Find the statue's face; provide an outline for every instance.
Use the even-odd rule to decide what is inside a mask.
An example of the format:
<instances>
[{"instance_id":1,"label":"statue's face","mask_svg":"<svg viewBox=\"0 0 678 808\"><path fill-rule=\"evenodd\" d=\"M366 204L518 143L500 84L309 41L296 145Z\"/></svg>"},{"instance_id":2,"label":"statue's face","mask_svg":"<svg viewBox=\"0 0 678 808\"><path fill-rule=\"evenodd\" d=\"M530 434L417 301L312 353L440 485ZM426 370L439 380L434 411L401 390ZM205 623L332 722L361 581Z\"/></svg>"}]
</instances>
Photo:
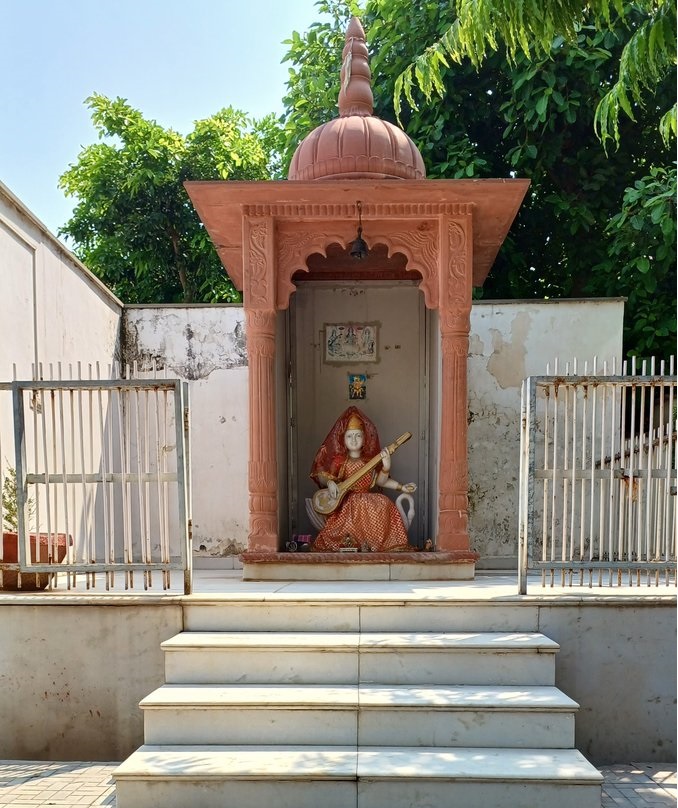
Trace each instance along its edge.
<instances>
[{"instance_id":1,"label":"statue's face","mask_svg":"<svg viewBox=\"0 0 678 808\"><path fill-rule=\"evenodd\" d=\"M346 448L350 451L357 451L363 448L364 440L364 434L362 430L358 429L350 429L345 432L344 441Z\"/></svg>"}]
</instances>

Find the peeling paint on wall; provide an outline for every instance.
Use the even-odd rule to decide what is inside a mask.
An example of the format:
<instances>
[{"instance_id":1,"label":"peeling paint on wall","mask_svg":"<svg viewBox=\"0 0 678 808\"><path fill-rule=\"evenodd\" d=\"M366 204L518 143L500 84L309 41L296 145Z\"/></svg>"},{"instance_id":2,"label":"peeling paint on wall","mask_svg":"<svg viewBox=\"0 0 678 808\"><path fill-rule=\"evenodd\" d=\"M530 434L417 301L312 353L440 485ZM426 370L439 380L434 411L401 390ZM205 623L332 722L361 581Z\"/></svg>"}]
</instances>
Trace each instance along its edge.
<instances>
[{"instance_id":1,"label":"peeling paint on wall","mask_svg":"<svg viewBox=\"0 0 678 808\"><path fill-rule=\"evenodd\" d=\"M247 464L248 452L247 355L243 309L231 306L133 307L126 308L123 335L125 361L131 365L136 361L138 375L151 374L154 366L172 379L176 377L190 382L190 411L192 455L193 541L196 557L219 558L236 556L246 548L248 516Z\"/></svg>"},{"instance_id":2,"label":"peeling paint on wall","mask_svg":"<svg viewBox=\"0 0 678 808\"><path fill-rule=\"evenodd\" d=\"M244 324L241 317L233 317L232 310L221 308L211 309L189 308L177 310L168 308L153 308L143 309L133 308L125 311L122 336L122 360L131 367L135 361L140 371L149 371L155 366L159 370L167 370L167 375L189 380L207 379L215 370L227 370L248 365ZM216 316L218 312L229 313L222 317Z\"/></svg>"},{"instance_id":3,"label":"peeling paint on wall","mask_svg":"<svg viewBox=\"0 0 678 808\"><path fill-rule=\"evenodd\" d=\"M520 385L527 376L545 374L547 365L557 357L563 365L575 356L583 358L620 356L622 343L623 302L597 300L593 301L524 302L487 302L474 305L472 309L468 367L469 527L471 547L481 555L478 567L516 568L517 554L520 444Z\"/></svg>"},{"instance_id":4,"label":"peeling paint on wall","mask_svg":"<svg viewBox=\"0 0 678 808\"><path fill-rule=\"evenodd\" d=\"M484 342L475 334L471 334L469 337L469 356L479 355L483 355L485 350Z\"/></svg>"},{"instance_id":5,"label":"peeling paint on wall","mask_svg":"<svg viewBox=\"0 0 678 808\"><path fill-rule=\"evenodd\" d=\"M530 329L531 321L530 314L525 311L516 313L511 322L509 339L505 340L502 332L495 328L490 329L493 351L487 362L488 371L495 377L500 387L504 389L516 386L516 379L519 387L521 380L526 377L525 365L527 338Z\"/></svg>"}]
</instances>

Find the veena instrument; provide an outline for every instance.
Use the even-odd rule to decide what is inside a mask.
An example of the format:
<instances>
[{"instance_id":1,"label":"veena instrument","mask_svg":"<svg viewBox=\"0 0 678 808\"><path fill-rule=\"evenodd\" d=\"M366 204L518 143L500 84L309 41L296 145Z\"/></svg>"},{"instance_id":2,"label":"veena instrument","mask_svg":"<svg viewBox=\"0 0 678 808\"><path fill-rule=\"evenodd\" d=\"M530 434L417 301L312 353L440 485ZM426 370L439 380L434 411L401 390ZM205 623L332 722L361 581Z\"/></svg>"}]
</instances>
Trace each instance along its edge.
<instances>
[{"instance_id":1,"label":"veena instrument","mask_svg":"<svg viewBox=\"0 0 678 808\"><path fill-rule=\"evenodd\" d=\"M342 482L337 483L338 493L337 497L333 499L328 488L322 488L316 491L312 499L313 508L318 513L326 516L334 512L350 489L363 477L381 462L381 452L369 461L361 468ZM398 448L412 437L411 432L406 432L385 448L391 456Z\"/></svg>"}]
</instances>

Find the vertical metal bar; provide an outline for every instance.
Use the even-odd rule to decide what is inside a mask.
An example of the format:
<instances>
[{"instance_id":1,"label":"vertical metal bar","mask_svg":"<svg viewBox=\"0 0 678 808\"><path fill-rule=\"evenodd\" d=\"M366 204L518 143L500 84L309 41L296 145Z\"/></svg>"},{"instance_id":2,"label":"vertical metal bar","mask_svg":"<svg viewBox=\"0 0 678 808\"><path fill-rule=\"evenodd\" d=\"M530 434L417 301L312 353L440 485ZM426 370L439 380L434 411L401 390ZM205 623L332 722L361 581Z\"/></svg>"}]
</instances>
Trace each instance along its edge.
<instances>
[{"instance_id":1,"label":"vertical metal bar","mask_svg":"<svg viewBox=\"0 0 678 808\"><path fill-rule=\"evenodd\" d=\"M636 513L637 519L636 533L637 549L637 557L638 561L647 560L645 553L645 544L643 511L643 507L647 493L647 486L642 475L638 476L638 490L637 509ZM642 472L644 464L645 446L645 389L641 385L640 390L640 415L638 431L637 452L638 450L638 471ZM641 581L641 577L640 566L637 569L637 584L640 585ZM642 375L646 376L646 363L643 359L642 366Z\"/></svg>"},{"instance_id":2,"label":"vertical metal bar","mask_svg":"<svg viewBox=\"0 0 678 808\"><path fill-rule=\"evenodd\" d=\"M674 394L677 389L673 381L669 386L668 410L667 451L666 463L667 471L671 476L667 481L667 487L670 492L670 485L676 485L677 481L674 472L677 465L676 460L676 446L674 440L674 436L678 430L678 417L674 418ZM666 561L676 557L676 534L677 530L676 519L678 512L676 505L676 496L667 496L665 521L667 538L664 557ZM669 375L673 377L675 369L675 358L672 354L669 360ZM667 571L666 584L669 585L670 579ZM670 517L673 512L673 518Z\"/></svg>"},{"instance_id":3,"label":"vertical metal bar","mask_svg":"<svg viewBox=\"0 0 678 808\"><path fill-rule=\"evenodd\" d=\"M658 417L659 425L657 430L658 440L658 452L657 467L661 472L656 484L657 494L657 501L655 517L656 523L656 539L654 555L657 561L661 560L664 554L664 548L666 540L664 512L665 502L669 495L669 472L666 462L665 421L665 412L664 408L665 398L665 386L663 380L665 373L665 363L663 359L660 363L660 376L662 380L659 385L659 410ZM655 585L659 585L658 577ZM662 477L666 472L666 479Z\"/></svg>"},{"instance_id":4,"label":"vertical metal bar","mask_svg":"<svg viewBox=\"0 0 678 808\"><path fill-rule=\"evenodd\" d=\"M18 382L14 380L12 384L15 455L16 491L17 511L17 543L19 570L17 578L19 588L21 588L21 571L25 569L30 558L30 538L27 530L28 524L28 505L25 486L26 456L26 445L23 392ZM36 542L39 542L39 536L36 536Z\"/></svg>"},{"instance_id":5,"label":"vertical metal bar","mask_svg":"<svg viewBox=\"0 0 678 808\"><path fill-rule=\"evenodd\" d=\"M19 470L17 467L16 455L17 447L17 434L15 426L14 439L14 481L17 490L19 485ZM19 502L18 489L15 494L17 501L17 551L22 543L18 525L20 511ZM17 379L16 363L12 361L12 381L16 383ZM20 588L21 585L21 571L17 576L17 581ZM14 404L13 399L10 403L10 408L13 416ZM2 491L2 485L5 481L0 481L0 491ZM12 395L12 389L10 386L9 391L11 397ZM0 549L0 558L4 556ZM0 460L5 456L0 453ZM16 559L20 559L19 554ZM27 529L30 531L30 525ZM0 466L3 464L0 461Z\"/></svg>"},{"instance_id":6,"label":"vertical metal bar","mask_svg":"<svg viewBox=\"0 0 678 808\"><path fill-rule=\"evenodd\" d=\"M558 465L559 414L559 403L558 399L559 389L559 385L557 381L553 386L553 440L552 463L552 477L550 537L550 543L549 560L552 562L556 560L556 549L555 545L556 541L556 505L558 489L558 481L557 477ZM551 586L554 586L553 574L552 570L551 577Z\"/></svg>"},{"instance_id":7,"label":"vertical metal bar","mask_svg":"<svg viewBox=\"0 0 678 808\"><path fill-rule=\"evenodd\" d=\"M186 437L184 426L184 390L181 382L177 380L175 384L174 395L176 456L177 470L178 503L179 507L179 529L182 549L181 553L184 571L184 593L189 595L192 587L191 578L191 560L190 556L188 503L187 496Z\"/></svg>"},{"instance_id":8,"label":"vertical metal bar","mask_svg":"<svg viewBox=\"0 0 678 808\"><path fill-rule=\"evenodd\" d=\"M149 399L150 391L144 388L143 399L144 403L143 412L143 436L144 444L143 467L146 472L150 474L151 469L150 456L150 443L151 439L149 425ZM146 530L146 553L148 558L152 560L152 528L150 508L150 481L146 480L143 487L144 497L144 515ZM149 584L152 584L151 570L149 572Z\"/></svg>"},{"instance_id":9,"label":"vertical metal bar","mask_svg":"<svg viewBox=\"0 0 678 808\"><path fill-rule=\"evenodd\" d=\"M579 546L580 576L579 585L583 587L584 575L584 570L583 566L585 551L586 496L586 483L585 479L588 432L588 413L589 385L585 382L583 386L581 450L581 468L582 474L580 490L580 525ZM584 362L584 376L587 375L588 367L588 363Z\"/></svg>"},{"instance_id":10,"label":"vertical metal bar","mask_svg":"<svg viewBox=\"0 0 678 808\"><path fill-rule=\"evenodd\" d=\"M549 407L551 387L549 383L543 383L544 399L543 413L544 421L544 444L542 464L542 470L545 472L548 468L548 450L550 435ZM542 494L543 499L542 508L542 537L541 560L546 561L547 555L548 541L547 537L549 491L548 477L545 473L543 477ZM542 586L545 586L545 570L542 568ZM534 437L536 433L531 433Z\"/></svg>"},{"instance_id":11,"label":"vertical metal bar","mask_svg":"<svg viewBox=\"0 0 678 808\"><path fill-rule=\"evenodd\" d=\"M614 537L615 527L614 523L616 511L615 504L616 495L615 478L615 465L617 429L616 419L617 411L617 395L618 385L612 383L611 390L611 415L610 438L610 456L608 486L608 521L607 542L606 542L609 567L608 574L608 586L612 586L613 582L613 570L612 563L614 559Z\"/></svg>"},{"instance_id":12,"label":"vertical metal bar","mask_svg":"<svg viewBox=\"0 0 678 808\"><path fill-rule=\"evenodd\" d=\"M166 387L163 391L163 429L161 459L161 471L166 473L167 469L168 453L167 448L170 442L168 436L169 396L169 392ZM166 543L168 558L170 550L170 531L169 496L168 483L163 481L162 488L164 521L167 537ZM181 418L181 414L175 411L175 432L179 427L178 423ZM175 396L171 400L175 402Z\"/></svg>"},{"instance_id":13,"label":"vertical metal bar","mask_svg":"<svg viewBox=\"0 0 678 808\"><path fill-rule=\"evenodd\" d=\"M624 476L618 481L619 497L619 504L617 554L618 561L623 561L625 552L626 540L625 532L626 526L626 498L628 495L628 488L625 482L625 477ZM621 409L620 420L620 460L619 467L622 471L622 475L625 467L626 459L625 453L626 447L625 431L627 419L626 412L627 390L627 385L623 382L620 388ZM619 586L622 582L622 572L620 567L617 578Z\"/></svg>"},{"instance_id":14,"label":"vertical metal bar","mask_svg":"<svg viewBox=\"0 0 678 808\"><path fill-rule=\"evenodd\" d=\"M76 445L75 410L75 390L71 389L69 391L70 435L70 454L69 461L71 466L75 472ZM76 485L71 485L71 511L73 515L73 533L74 541L77 541L78 532L78 524L77 515L78 511L77 504L77 496ZM67 532L66 542L67 552L70 556L70 541ZM73 379L73 366L69 362L69 379ZM80 431L80 439L82 442L82 434Z\"/></svg>"},{"instance_id":15,"label":"vertical metal bar","mask_svg":"<svg viewBox=\"0 0 678 808\"><path fill-rule=\"evenodd\" d=\"M88 490L87 515L88 528L86 534L87 557L93 562L97 561L95 519L95 504L94 500L95 490L90 486ZM93 473L95 469L94 428L94 390L90 387L87 392L87 416L88 428L86 433L88 442L89 456L89 468ZM88 588L96 588L96 573L90 572L86 577ZM91 382L94 376L92 363L88 363L88 377Z\"/></svg>"},{"instance_id":16,"label":"vertical metal bar","mask_svg":"<svg viewBox=\"0 0 678 808\"><path fill-rule=\"evenodd\" d=\"M114 442L114 417L116 394L115 388L109 388L107 399L107 414L106 419L108 468L111 475L109 489L109 534L111 538L110 552L111 552L110 560L114 562L117 552L117 547L115 525L115 511L116 487L112 476L115 466L113 450ZM115 585L115 573L110 573L111 585Z\"/></svg>"},{"instance_id":17,"label":"vertical metal bar","mask_svg":"<svg viewBox=\"0 0 678 808\"><path fill-rule=\"evenodd\" d=\"M621 389L622 399L622 413L620 421L620 467L622 470L622 475L619 482L620 486L620 518L619 559L624 560L623 548L627 546L628 540L626 537L626 521L627 511L625 498L628 496L628 486L625 484L626 480L624 473L626 458L625 454L627 441L626 436L628 417L626 413L627 395L628 386L624 382ZM621 375L624 379L627 375L628 364L627 360L622 360L621 367ZM620 567L618 571L618 585L621 586L623 582L623 571Z\"/></svg>"},{"instance_id":18,"label":"vertical metal bar","mask_svg":"<svg viewBox=\"0 0 678 808\"><path fill-rule=\"evenodd\" d=\"M589 537L589 547L588 560L593 561L594 535L595 507L596 503L595 490L595 450L596 438L597 414L597 385L594 381L591 398L591 427L590 472L590 504ZM596 364L596 359L594 356L593 373L594 377L597 371ZM591 572L589 569L589 587L592 587Z\"/></svg>"},{"instance_id":19,"label":"vertical metal bar","mask_svg":"<svg viewBox=\"0 0 678 808\"><path fill-rule=\"evenodd\" d=\"M125 518L128 528L129 550L131 560L133 563L135 558L134 549L134 535L132 523L132 509L133 505L132 486L132 440L131 423L132 401L132 390L129 386L125 387L124 437L126 449L125 466L125 487L127 494L127 509L125 514ZM125 375L127 384L128 385L132 375L130 365L126 363L125 367L126 371ZM130 588L134 589L134 571L130 569L128 573Z\"/></svg>"},{"instance_id":20,"label":"vertical metal bar","mask_svg":"<svg viewBox=\"0 0 678 808\"><path fill-rule=\"evenodd\" d=\"M146 555L146 538L143 520L144 516L144 512L142 486L141 443L139 416L140 409L139 404L139 387L134 387L130 392L130 397L134 404L134 414L136 445L137 490L138 504L139 539L141 559L143 563L149 563L150 559ZM148 569L143 570L143 578L144 590L148 589L149 582L148 575ZM134 374L136 378L137 364L135 359L134 366Z\"/></svg>"},{"instance_id":21,"label":"vertical metal bar","mask_svg":"<svg viewBox=\"0 0 678 808\"><path fill-rule=\"evenodd\" d=\"M599 513L598 536L598 555L599 561L604 561L604 542L605 520L606 509L605 508L605 480L602 474L605 462L606 411L607 401L607 384L601 384L601 418L599 460L601 475L596 486L598 493L598 509ZM598 585L602 587L602 569L600 566L599 573ZM603 370L604 376L606 373L606 365L604 362Z\"/></svg>"},{"instance_id":22,"label":"vertical metal bar","mask_svg":"<svg viewBox=\"0 0 678 808\"><path fill-rule=\"evenodd\" d=\"M577 441L578 431L577 408L579 393L579 384L573 384L572 411L571 465L571 506L569 523L568 553L570 561L575 561L575 548L574 544L576 513L577 473ZM574 361L574 374L577 374L576 358ZM572 584L572 567L570 573L570 587Z\"/></svg>"},{"instance_id":23,"label":"vertical metal bar","mask_svg":"<svg viewBox=\"0 0 678 808\"><path fill-rule=\"evenodd\" d=\"M528 571L532 566L535 539L537 533L535 499L536 444L537 424L537 380L531 379L528 384L528 438L527 457L528 463L527 467L528 481L527 494L528 498L526 503L527 513L527 540L526 544L527 562ZM542 572L542 587L544 582Z\"/></svg>"},{"instance_id":24,"label":"vertical metal bar","mask_svg":"<svg viewBox=\"0 0 678 808\"><path fill-rule=\"evenodd\" d=\"M528 480L527 473L527 459L525 455L529 439L527 432L527 382L524 378L520 385L520 462L518 492L518 595L527 595L527 484Z\"/></svg>"},{"instance_id":25,"label":"vertical metal bar","mask_svg":"<svg viewBox=\"0 0 678 808\"><path fill-rule=\"evenodd\" d=\"M108 492L108 465L106 457L106 437L103 411L103 389L100 385L97 389L97 404L100 452L101 486L103 541L103 557L105 563L110 563L111 559L111 538L108 528L109 511ZM105 589L109 592L111 585L111 573L107 571L104 577ZM97 377L99 377L99 366L97 362ZM84 463L84 447L81 446L83 458Z\"/></svg>"},{"instance_id":26,"label":"vertical metal bar","mask_svg":"<svg viewBox=\"0 0 678 808\"><path fill-rule=\"evenodd\" d=\"M158 525L160 541L160 549L161 561L165 562L169 560L165 547L166 537L165 522L164 517L161 476L161 444L160 437L161 433L160 424L160 396L158 388L154 388L155 410L155 459L156 475L155 473L158 511ZM167 585L166 575L163 575L163 583L165 589Z\"/></svg>"},{"instance_id":27,"label":"vertical metal bar","mask_svg":"<svg viewBox=\"0 0 678 808\"><path fill-rule=\"evenodd\" d=\"M628 523L629 534L628 549L629 561L637 560L637 537L635 529L634 508L634 501L637 497L637 487L635 475L635 445L636 441L635 432L636 398L636 384L631 382L630 423L629 443L628 452L628 476L629 486L628 509ZM636 361L634 356L631 363L631 375L635 377ZM633 575L629 567L629 585L633 585Z\"/></svg>"},{"instance_id":28,"label":"vertical metal bar","mask_svg":"<svg viewBox=\"0 0 678 808\"><path fill-rule=\"evenodd\" d=\"M82 541L77 543L82 545L82 551L88 562L92 561L85 549L89 547L89 523L90 519L89 510L89 492L86 480L87 468L85 453L85 422L83 400L83 390L78 390L78 425L80 437L80 449L79 456L81 475L81 486L83 502L82 505L82 518L83 522ZM78 362L78 379L82 379L82 367L81 362ZM90 584L90 576L86 572L85 577L86 586L89 590Z\"/></svg>"},{"instance_id":29,"label":"vertical metal bar","mask_svg":"<svg viewBox=\"0 0 678 808\"><path fill-rule=\"evenodd\" d=\"M40 403L40 390L32 390L33 410L33 429L32 433L33 441L33 459L35 472L39 474L39 461L38 420L38 410L42 411L42 406ZM38 536L41 531L41 517L40 513L41 493L40 485L36 484L34 487L35 497L35 531ZM43 369L33 364L32 370L33 380L36 382Z\"/></svg>"},{"instance_id":30,"label":"vertical metal bar","mask_svg":"<svg viewBox=\"0 0 678 808\"><path fill-rule=\"evenodd\" d=\"M647 454L646 463L647 475L646 496L647 500L646 505L645 531L646 545L646 560L650 561L655 558L651 529L653 518L656 485L652 475L653 465L654 460L653 455L654 423L655 383L654 377L649 388L650 395L648 405ZM655 377L655 360L653 356L650 363L650 376ZM650 577L648 573L647 580L648 587L650 584Z\"/></svg>"},{"instance_id":31,"label":"vertical metal bar","mask_svg":"<svg viewBox=\"0 0 678 808\"><path fill-rule=\"evenodd\" d=\"M131 545L128 530L127 514L129 509L127 490L127 478L125 418L124 407L125 407L124 390L121 384L118 388L118 438L120 455L121 473L121 487L120 485L122 508L123 550L123 556L125 564L132 564ZM125 570L125 590L129 589L130 585L129 570Z\"/></svg>"},{"instance_id":32,"label":"vertical metal bar","mask_svg":"<svg viewBox=\"0 0 678 808\"><path fill-rule=\"evenodd\" d=\"M184 457L186 504L188 530L187 555L187 566L184 581L184 594L191 594L193 586L192 576L193 572L193 530L192 507L192 473L191 450L190 411L190 388L188 382L182 382L183 398L183 427L185 439L185 452Z\"/></svg>"},{"instance_id":33,"label":"vertical metal bar","mask_svg":"<svg viewBox=\"0 0 678 808\"><path fill-rule=\"evenodd\" d=\"M570 386L567 380L564 385L563 419L564 425L563 452L562 496L561 525L561 559L564 563L567 559L567 520L569 485L569 478L567 477L568 465L568 451L570 426L569 411L569 398ZM565 584L565 570L561 570L561 585ZM569 375L569 365L566 363L566 376Z\"/></svg>"},{"instance_id":34,"label":"vertical metal bar","mask_svg":"<svg viewBox=\"0 0 678 808\"><path fill-rule=\"evenodd\" d=\"M51 486L49 480L49 455L47 437L47 401L53 402L52 391L50 391L50 395L48 400L47 394L43 396L42 423L42 434L43 456L45 490L47 526L47 530L48 534L52 532L52 503ZM42 388L45 393L47 388Z\"/></svg>"},{"instance_id":35,"label":"vertical metal bar","mask_svg":"<svg viewBox=\"0 0 678 808\"><path fill-rule=\"evenodd\" d=\"M616 531L617 536L621 529L621 525L615 522L617 516L617 512L615 508L614 513L611 509L610 525L611 523L611 532L609 541L610 547L610 561L614 561L614 537ZM619 499L620 490L614 475L614 471L616 467L616 455L613 448L611 456L611 480L610 485L612 494L616 506ZM613 388L613 404L616 420L616 393L620 392L620 402L623 397L623 386L618 389L616 384ZM612 375L617 377L617 361L615 356L612 360ZM620 451L623 437L621 430L624 422L620 420L620 427L618 427ZM614 585L613 575L614 571L612 567L610 569L609 586ZM618 436L614 432L612 443L614 447L617 442L616 437ZM621 571L618 568L617 573Z\"/></svg>"},{"instance_id":36,"label":"vertical metal bar","mask_svg":"<svg viewBox=\"0 0 678 808\"><path fill-rule=\"evenodd\" d=\"M51 410L51 433L52 465L56 474L58 468L56 437L57 432L56 427L57 398L55 388L50 388ZM59 524L59 491L57 482L55 481L53 490L54 504L54 531L49 531L50 536L58 530ZM50 362L50 382L54 381L53 365Z\"/></svg>"},{"instance_id":37,"label":"vertical metal bar","mask_svg":"<svg viewBox=\"0 0 678 808\"><path fill-rule=\"evenodd\" d=\"M67 472L67 466L65 448L65 430L63 396L63 389L59 387L57 396L59 415L59 433L53 436L55 451L58 442L60 447L61 460L62 490L64 513L64 523L66 536L69 536L69 520L68 497ZM52 538L48 537L48 557L52 556L58 543L58 531ZM62 381L62 373L61 362L57 364L58 372L58 381Z\"/></svg>"}]
</instances>

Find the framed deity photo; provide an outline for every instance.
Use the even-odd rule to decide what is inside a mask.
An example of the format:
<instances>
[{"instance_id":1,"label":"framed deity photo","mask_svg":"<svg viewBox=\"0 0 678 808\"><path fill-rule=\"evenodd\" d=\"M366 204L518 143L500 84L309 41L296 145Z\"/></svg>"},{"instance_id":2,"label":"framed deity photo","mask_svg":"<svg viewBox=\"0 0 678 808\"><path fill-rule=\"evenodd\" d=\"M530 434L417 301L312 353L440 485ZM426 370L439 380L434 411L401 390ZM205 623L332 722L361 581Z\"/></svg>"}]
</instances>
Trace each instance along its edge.
<instances>
[{"instance_id":1,"label":"framed deity photo","mask_svg":"<svg viewBox=\"0 0 678 808\"><path fill-rule=\"evenodd\" d=\"M329 363L373 363L378 361L378 323L326 323L324 327L324 362Z\"/></svg>"},{"instance_id":2,"label":"framed deity photo","mask_svg":"<svg viewBox=\"0 0 678 808\"><path fill-rule=\"evenodd\" d=\"M367 374L355 373L348 373L348 396L349 400L365 400L367 397Z\"/></svg>"}]
</instances>

